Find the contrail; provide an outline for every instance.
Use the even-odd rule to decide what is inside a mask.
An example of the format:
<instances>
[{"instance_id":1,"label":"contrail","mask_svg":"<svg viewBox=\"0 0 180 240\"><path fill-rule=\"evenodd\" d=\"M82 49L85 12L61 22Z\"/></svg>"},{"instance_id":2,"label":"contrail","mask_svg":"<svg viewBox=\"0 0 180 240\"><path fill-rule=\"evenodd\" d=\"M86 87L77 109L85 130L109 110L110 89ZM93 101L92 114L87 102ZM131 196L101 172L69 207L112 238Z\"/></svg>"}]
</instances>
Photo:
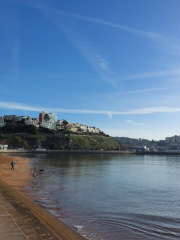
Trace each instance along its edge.
<instances>
[{"instance_id":1,"label":"contrail","mask_svg":"<svg viewBox=\"0 0 180 240\"><path fill-rule=\"evenodd\" d=\"M8 93L0 84L0 87L4 92L8 94Z\"/></svg>"},{"instance_id":2,"label":"contrail","mask_svg":"<svg viewBox=\"0 0 180 240\"><path fill-rule=\"evenodd\" d=\"M124 26L120 24L118 24L108 21L96 18L86 16L77 14L72 14L70 13L57 10L54 10L54 12L63 16L69 17L71 18L75 18L81 20L92 22L114 28L123 30L134 33L141 35L143 35L147 37L154 38L159 38L162 36L159 33L149 32L136 29Z\"/></svg>"},{"instance_id":3,"label":"contrail","mask_svg":"<svg viewBox=\"0 0 180 240\"><path fill-rule=\"evenodd\" d=\"M27 112L23 109L22 109L24 113L28 116L29 116Z\"/></svg>"}]
</instances>

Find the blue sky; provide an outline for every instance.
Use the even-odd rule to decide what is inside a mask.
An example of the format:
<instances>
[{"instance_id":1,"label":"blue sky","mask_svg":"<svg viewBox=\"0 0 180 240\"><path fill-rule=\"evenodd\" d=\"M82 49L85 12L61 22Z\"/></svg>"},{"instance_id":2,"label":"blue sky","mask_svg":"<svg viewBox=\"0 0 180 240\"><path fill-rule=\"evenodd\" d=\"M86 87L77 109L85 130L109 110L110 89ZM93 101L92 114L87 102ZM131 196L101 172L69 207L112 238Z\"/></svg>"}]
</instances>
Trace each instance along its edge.
<instances>
[{"instance_id":1,"label":"blue sky","mask_svg":"<svg viewBox=\"0 0 180 240\"><path fill-rule=\"evenodd\" d=\"M68 121L97 127L111 136L123 136L137 138L143 138L159 140L169 136L180 135L180 39L180 0L174 0L105 0L93 0L89 1L81 0L0 0L0 115L12 114L23 115L27 114L32 117L38 117L39 112L46 111L55 113L59 119L64 119Z\"/></svg>"}]
</instances>

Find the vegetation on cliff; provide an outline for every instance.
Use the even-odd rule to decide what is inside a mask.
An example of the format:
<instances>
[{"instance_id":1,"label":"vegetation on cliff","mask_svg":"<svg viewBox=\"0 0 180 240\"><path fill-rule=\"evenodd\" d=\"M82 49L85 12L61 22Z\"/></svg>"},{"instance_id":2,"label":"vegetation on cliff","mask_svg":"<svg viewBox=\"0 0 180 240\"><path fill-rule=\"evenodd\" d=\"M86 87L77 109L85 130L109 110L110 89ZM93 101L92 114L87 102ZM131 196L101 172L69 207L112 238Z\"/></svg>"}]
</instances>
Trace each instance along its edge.
<instances>
[{"instance_id":1,"label":"vegetation on cliff","mask_svg":"<svg viewBox=\"0 0 180 240\"><path fill-rule=\"evenodd\" d=\"M26 125L22 122L8 121L5 127L0 128L1 135L0 133L0 144L8 144L10 148L20 148L31 149L40 146L47 149L58 150L102 150L100 149L107 150L121 150L121 145L115 140L102 132L100 134L84 133L74 133L61 130L57 132L58 131L51 130L44 128L37 128L32 125Z\"/></svg>"}]
</instances>

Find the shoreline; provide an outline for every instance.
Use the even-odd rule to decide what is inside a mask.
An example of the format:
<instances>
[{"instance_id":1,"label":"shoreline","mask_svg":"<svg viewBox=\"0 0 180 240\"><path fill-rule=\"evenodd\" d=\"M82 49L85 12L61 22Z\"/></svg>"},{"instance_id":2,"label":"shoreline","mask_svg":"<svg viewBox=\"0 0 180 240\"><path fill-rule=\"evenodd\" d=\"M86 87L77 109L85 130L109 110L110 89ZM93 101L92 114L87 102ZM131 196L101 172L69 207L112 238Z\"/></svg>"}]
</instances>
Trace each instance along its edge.
<instances>
[{"instance_id":1,"label":"shoreline","mask_svg":"<svg viewBox=\"0 0 180 240\"><path fill-rule=\"evenodd\" d=\"M130 151L118 151L108 150L110 151L102 150L34 150L28 149L24 150L8 149L6 150L2 150L0 151L3 155L4 152L5 154L8 153L79 153L77 154L85 153L92 154L90 153L95 154L136 154L136 152Z\"/></svg>"},{"instance_id":2,"label":"shoreline","mask_svg":"<svg viewBox=\"0 0 180 240\"><path fill-rule=\"evenodd\" d=\"M145 152L127 151L114 151L96 150L45 150L47 151L41 150L37 150L39 151L33 150L18 150L12 149L14 150L9 149L7 150L1 150L0 153L6 155L12 153L12 154L14 153L23 154L21 153L41 154L45 154L43 153L50 154L56 154L58 153L67 154L65 153L69 154L73 153L74 154L113 154L126 155L130 154L145 155L180 155L180 150L179 152L163 151L150 152L146 151Z\"/></svg>"},{"instance_id":3,"label":"shoreline","mask_svg":"<svg viewBox=\"0 0 180 240\"><path fill-rule=\"evenodd\" d=\"M30 189L33 185L33 180L34 178L31 165L27 164L32 160L30 158L18 157L4 155L0 157L0 162L1 166L0 171L0 185L3 190L6 194L10 194L19 201L26 206L33 215L39 219L41 223L60 239L69 240L83 240L84 238L77 233L72 229L50 213L40 205L32 200L34 194L30 194ZM15 170L11 170L11 163L12 159L15 163ZM38 197L35 198L38 199Z\"/></svg>"}]
</instances>

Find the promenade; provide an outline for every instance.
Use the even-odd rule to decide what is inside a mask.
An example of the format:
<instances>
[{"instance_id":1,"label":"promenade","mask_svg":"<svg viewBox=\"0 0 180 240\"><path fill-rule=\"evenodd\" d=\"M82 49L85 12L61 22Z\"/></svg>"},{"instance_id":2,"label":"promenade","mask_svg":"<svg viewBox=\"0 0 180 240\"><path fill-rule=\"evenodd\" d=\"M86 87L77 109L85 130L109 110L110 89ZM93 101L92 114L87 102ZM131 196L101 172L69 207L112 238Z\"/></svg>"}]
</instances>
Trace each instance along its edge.
<instances>
[{"instance_id":1,"label":"promenade","mask_svg":"<svg viewBox=\"0 0 180 240\"><path fill-rule=\"evenodd\" d=\"M26 240L24 239L33 240L82 240L84 239L60 221L53 216L40 206L35 203L23 194L17 191L5 182L0 179L0 240L5 240L3 239L12 240Z\"/></svg>"}]
</instances>

